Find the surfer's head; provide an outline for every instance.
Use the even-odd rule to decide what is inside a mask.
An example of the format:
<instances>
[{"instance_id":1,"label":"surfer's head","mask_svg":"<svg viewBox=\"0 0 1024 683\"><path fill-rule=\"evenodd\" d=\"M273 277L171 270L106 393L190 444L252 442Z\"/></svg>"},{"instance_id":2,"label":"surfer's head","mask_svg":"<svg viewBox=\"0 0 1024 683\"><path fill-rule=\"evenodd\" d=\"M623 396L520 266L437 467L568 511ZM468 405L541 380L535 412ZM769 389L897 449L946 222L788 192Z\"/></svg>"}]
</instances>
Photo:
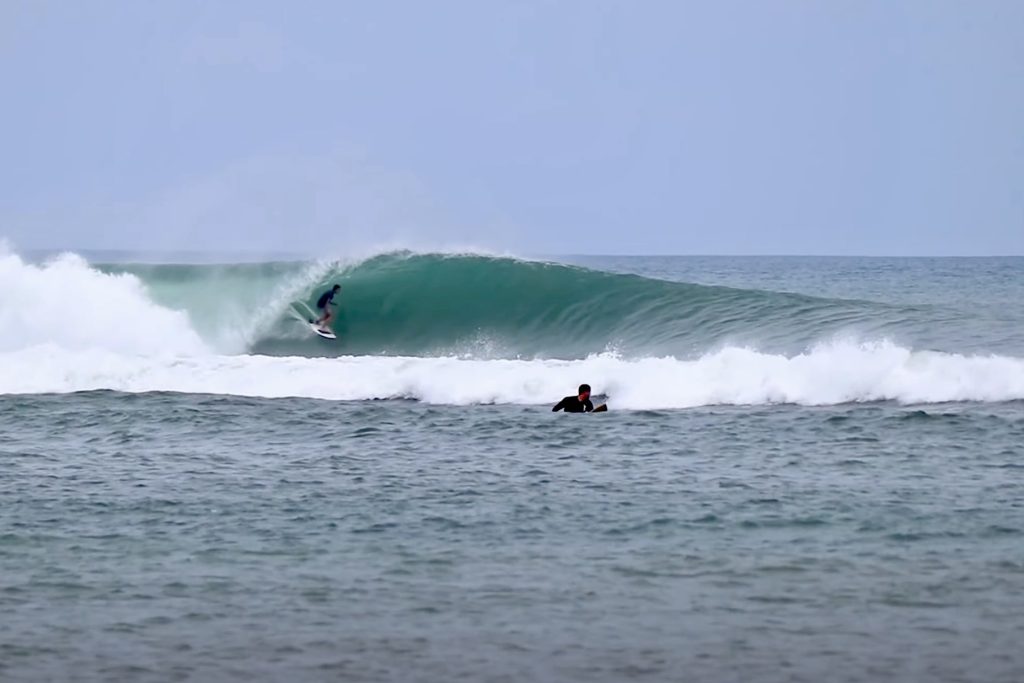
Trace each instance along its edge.
<instances>
[{"instance_id":1,"label":"surfer's head","mask_svg":"<svg viewBox=\"0 0 1024 683\"><path fill-rule=\"evenodd\" d=\"M332 288L332 291L336 292L337 291L341 288L339 284L335 284Z\"/></svg>"},{"instance_id":2,"label":"surfer's head","mask_svg":"<svg viewBox=\"0 0 1024 683\"><path fill-rule=\"evenodd\" d=\"M580 400L585 400L589 397L591 392L591 388L589 384L580 384L578 391L578 395Z\"/></svg>"}]
</instances>

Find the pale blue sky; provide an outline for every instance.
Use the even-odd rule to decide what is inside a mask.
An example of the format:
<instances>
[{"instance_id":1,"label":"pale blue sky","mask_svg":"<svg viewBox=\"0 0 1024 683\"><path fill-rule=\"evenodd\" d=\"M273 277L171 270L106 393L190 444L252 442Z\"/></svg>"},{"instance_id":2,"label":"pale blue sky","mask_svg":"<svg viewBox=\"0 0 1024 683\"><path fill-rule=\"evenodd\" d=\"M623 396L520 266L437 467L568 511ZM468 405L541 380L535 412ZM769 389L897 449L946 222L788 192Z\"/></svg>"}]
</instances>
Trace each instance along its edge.
<instances>
[{"instance_id":1,"label":"pale blue sky","mask_svg":"<svg viewBox=\"0 0 1024 683\"><path fill-rule=\"evenodd\" d=\"M530 253L826 254L1024 254L1024 1L983 1L574 2L570 1L460 2L152 2L10 0L0 5L0 151L0 234L18 247L343 251L384 243L414 246L468 245Z\"/></svg>"}]
</instances>

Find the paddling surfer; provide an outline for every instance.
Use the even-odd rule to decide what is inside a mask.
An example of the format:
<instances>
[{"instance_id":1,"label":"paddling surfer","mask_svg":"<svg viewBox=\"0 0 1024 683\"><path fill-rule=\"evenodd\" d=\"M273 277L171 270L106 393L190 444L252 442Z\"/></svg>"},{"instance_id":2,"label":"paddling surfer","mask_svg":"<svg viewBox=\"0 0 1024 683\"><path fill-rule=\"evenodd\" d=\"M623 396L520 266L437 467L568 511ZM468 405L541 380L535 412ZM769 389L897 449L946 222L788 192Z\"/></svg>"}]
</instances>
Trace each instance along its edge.
<instances>
[{"instance_id":1,"label":"paddling surfer","mask_svg":"<svg viewBox=\"0 0 1024 683\"><path fill-rule=\"evenodd\" d=\"M560 400L552 409L553 413L562 410L567 413L581 413L594 411L594 406L590 400L591 388L588 384L581 384L578 389L578 394L574 396L568 396Z\"/></svg>"}]
</instances>

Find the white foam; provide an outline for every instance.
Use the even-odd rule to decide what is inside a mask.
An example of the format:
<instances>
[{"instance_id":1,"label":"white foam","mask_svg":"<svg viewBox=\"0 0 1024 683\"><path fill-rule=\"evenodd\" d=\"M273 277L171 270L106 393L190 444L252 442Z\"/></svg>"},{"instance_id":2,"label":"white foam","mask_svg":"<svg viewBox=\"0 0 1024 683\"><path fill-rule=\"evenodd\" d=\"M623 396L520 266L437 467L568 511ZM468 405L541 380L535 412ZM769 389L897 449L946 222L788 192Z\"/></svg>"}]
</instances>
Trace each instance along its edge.
<instances>
[{"instance_id":1,"label":"white foam","mask_svg":"<svg viewBox=\"0 0 1024 683\"><path fill-rule=\"evenodd\" d=\"M432 403L461 405L485 403L546 404L572 392L578 383L589 382L597 392L606 393L614 408L640 409L679 408L715 404L753 404L786 403L817 405L884 400L913 404L955 401L999 401L1024 399L1024 358L968 356L933 352L916 352L888 343L866 344L835 342L789 358L731 346L695 360L652 358L629 361L606 355L575 361L470 360L453 358L360 357L325 359L243 356L141 357L96 350L71 352L50 346L0 354L0 394L56 393L103 389L131 392L164 391L267 397L305 397L336 400L412 398Z\"/></svg>"},{"instance_id":2,"label":"white foam","mask_svg":"<svg viewBox=\"0 0 1024 683\"><path fill-rule=\"evenodd\" d=\"M42 265L29 264L0 247L0 351L13 351L56 343L68 350L100 349L125 353L174 353L197 354L205 351L205 346L191 327L187 314L158 306L150 300L141 281L134 276L105 274L91 268L81 257L71 254L62 255Z\"/></svg>"}]
</instances>

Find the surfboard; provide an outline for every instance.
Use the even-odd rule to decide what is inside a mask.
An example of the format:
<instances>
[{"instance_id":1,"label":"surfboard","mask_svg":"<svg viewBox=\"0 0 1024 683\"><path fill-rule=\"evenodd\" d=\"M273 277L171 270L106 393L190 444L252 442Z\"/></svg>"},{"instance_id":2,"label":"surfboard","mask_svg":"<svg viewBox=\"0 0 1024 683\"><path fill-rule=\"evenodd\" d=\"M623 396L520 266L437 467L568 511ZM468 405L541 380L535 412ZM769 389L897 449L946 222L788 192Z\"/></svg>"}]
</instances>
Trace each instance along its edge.
<instances>
[{"instance_id":1,"label":"surfboard","mask_svg":"<svg viewBox=\"0 0 1024 683\"><path fill-rule=\"evenodd\" d=\"M333 340L337 338L335 334L332 331L318 327L315 323L307 323L314 333L324 338Z\"/></svg>"},{"instance_id":2,"label":"surfboard","mask_svg":"<svg viewBox=\"0 0 1024 683\"><path fill-rule=\"evenodd\" d=\"M591 412L606 412L608 411L608 407L606 403L603 403L594 408L595 409Z\"/></svg>"},{"instance_id":3,"label":"surfboard","mask_svg":"<svg viewBox=\"0 0 1024 683\"><path fill-rule=\"evenodd\" d=\"M318 327L314 321L318 317L309 306L302 302L293 302L290 311L293 317L309 328L316 334L321 337L327 339L337 339L336 335L329 329Z\"/></svg>"}]
</instances>

